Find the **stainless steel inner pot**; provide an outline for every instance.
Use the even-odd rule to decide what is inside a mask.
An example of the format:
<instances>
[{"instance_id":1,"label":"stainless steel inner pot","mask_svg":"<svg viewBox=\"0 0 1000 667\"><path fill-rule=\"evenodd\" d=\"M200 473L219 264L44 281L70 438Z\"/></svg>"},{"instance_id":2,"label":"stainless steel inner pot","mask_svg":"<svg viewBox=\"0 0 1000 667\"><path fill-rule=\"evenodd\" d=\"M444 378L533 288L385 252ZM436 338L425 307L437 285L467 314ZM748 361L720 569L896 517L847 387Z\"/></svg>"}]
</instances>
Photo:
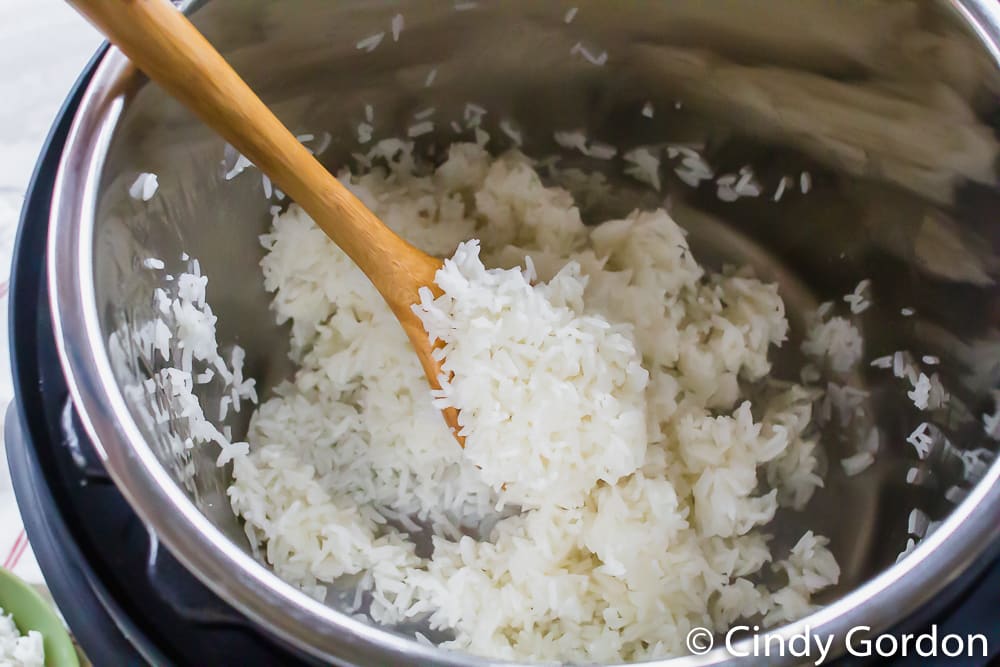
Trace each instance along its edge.
<instances>
[{"instance_id":1,"label":"stainless steel inner pot","mask_svg":"<svg viewBox=\"0 0 1000 667\"><path fill-rule=\"evenodd\" d=\"M1000 8L989 0L939 2L841 2L810 0L632 3L577 0L573 22L564 20L570 4L543 2L434 3L307 0L213 0L188 6L194 21L293 131L332 137L322 160L333 170L350 164L367 104L375 109L375 139L404 134L416 111L435 106L436 131L416 142L426 156L457 138L449 121L463 121L468 102L488 110L482 121L496 152L512 146L498 124L507 119L523 132L525 153L608 174L612 192L585 202L584 215L594 221L641 206L669 205L709 263L748 262L781 285L793 322L793 341L781 363L793 373L805 313L822 301L839 299L868 277L875 305L862 315L867 360L856 378L870 393L862 405L881 435L875 466L849 478L837 462L858 448L857 433L833 429L823 438L828 462L825 484L802 515L783 515L774 530L799 535L806 525L828 536L844 571L840 586L822 599L826 607L781 632L835 633L840 639L855 624L884 629L925 603L1000 542L1000 468L980 415L994 409L992 391L1000 377L999 235L993 217L1000 206L996 179L1000 36ZM262 251L257 239L271 221L259 174L252 169L228 182L224 176L234 157L224 144L112 49L103 59L78 112L64 155L53 200L49 269L60 351L77 407L114 480L149 526L189 569L222 597L288 642L327 661L375 664L488 664L485 660L424 647L399 634L355 620L285 584L254 558L224 495L227 479L207 449L181 460L163 444L163 432L141 418L149 406L125 400L122 387L142 379L149 370L135 358L113 366L106 343L111 332L150 318L157 273L142 269L143 258L160 257L176 272L183 250L197 257L208 277L221 342L247 348L247 369L263 392L289 374L286 330L274 324L258 267ZM726 203L710 180L695 188L683 183L665 157L663 194L621 177L623 163L585 158L554 143L553 131L577 129L614 145L697 144L719 176L750 164L765 190L760 196ZM920 413L906 395L907 383L866 362L898 350L941 357L936 369L952 395L946 409ZM915 507L942 524L896 565L908 539L908 516ZM127 190L140 172L156 172L161 188L148 204L130 199ZM905 439L923 421L933 424L931 452L922 458ZM720 649L667 663L712 665L733 659ZM383 30L386 38L369 54L355 43ZM389 20L399 12L406 20L398 42L392 39ZM245 410L226 421L240 437L249 417ZM780 202L773 195L782 176L793 176ZM968 451L985 448L970 478Z\"/></svg>"}]
</instances>

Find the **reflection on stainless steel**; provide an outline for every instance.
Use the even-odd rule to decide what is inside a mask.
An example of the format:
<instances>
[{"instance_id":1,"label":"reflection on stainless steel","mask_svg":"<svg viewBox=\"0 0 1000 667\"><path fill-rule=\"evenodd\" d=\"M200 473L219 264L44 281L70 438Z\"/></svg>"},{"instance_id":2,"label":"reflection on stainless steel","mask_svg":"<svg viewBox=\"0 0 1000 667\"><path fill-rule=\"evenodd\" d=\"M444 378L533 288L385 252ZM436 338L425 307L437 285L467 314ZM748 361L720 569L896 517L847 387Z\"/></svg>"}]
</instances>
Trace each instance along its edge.
<instances>
[{"instance_id":1,"label":"reflection on stainless steel","mask_svg":"<svg viewBox=\"0 0 1000 667\"><path fill-rule=\"evenodd\" d=\"M375 139L402 134L418 110L435 106L435 132L417 143L422 152L455 139L449 120L461 119L470 101L488 110L483 120L499 151L512 145L497 128L507 118L522 130L525 151L534 156L563 155L562 165L606 172L611 193L589 203L594 216L668 202L704 254L718 263L746 258L782 285L799 336L805 310L851 291L861 278L871 278L874 306L862 315L867 359L903 350L942 358L938 371L953 397L948 409L921 414L906 397L907 384L876 368L858 371L883 443L873 468L848 478L835 462L858 445L833 433L825 438L830 474L803 517L787 516L777 538L810 527L830 536L844 572L841 585L807 623L815 633L840 632L859 623L884 628L932 596L1000 538L1000 468L996 464L958 509L944 495L949 486L963 486L960 451L997 445L985 438L979 416L993 406L990 390L1000 378L997 292L1000 191L996 188L998 64L1000 8L988 0L949 3L801 0L712 3L692 0L652 3L581 2L573 23L564 22L565 6L544 2L481 2L470 11L455 12L449 3L300 0L213 0L197 4L194 20L293 131L332 134L322 158L333 170L349 165L366 105L372 106ZM161 257L175 273L184 249L196 254L210 280L220 342L247 348L247 369L265 392L288 374L287 332L273 323L257 264L262 254L257 238L270 223L259 172L251 168L227 182L223 143L111 51L104 60L80 111L57 184L49 255L63 359L84 420L117 483L167 546L215 591L277 634L327 660L397 664L486 664L466 656L440 653L347 617L291 589L253 559L224 494L227 481L207 451L180 462L119 390L145 373L132 354L112 368L105 343L112 331L150 318L156 275L140 268L145 257ZM731 203L720 201L711 182L690 188L666 168L664 194L620 178L622 163L589 159L558 149L552 131L576 129L620 147L674 143L696 145L718 175L751 165L765 193ZM907 540L907 515L915 506L944 523L913 556L892 567ZM921 461L905 438L922 420L936 423L942 435L933 455ZM404 13L405 27L398 42L386 40L370 54L355 47L358 40L388 28L395 13ZM150 203L138 204L126 192L139 172L158 173L160 189ZM601 67L573 52L576 43L609 57ZM238 437L246 428L246 412L229 422ZM786 177L793 183L778 203L773 194ZM703 660L721 664L729 657L714 651ZM812 177L808 194L798 184L803 171ZM651 119L640 113L647 102L656 110Z\"/></svg>"},{"instance_id":2,"label":"reflection on stainless steel","mask_svg":"<svg viewBox=\"0 0 1000 667\"><path fill-rule=\"evenodd\" d=\"M725 123L762 140L798 150L830 167L855 175L899 185L943 202L950 202L958 178L991 184L998 145L991 129L975 117L965 100L945 84L894 80L838 81L823 75L771 66L748 66L725 61L710 53L659 46L639 46L630 54L644 86L668 85L693 112L703 112L714 121Z\"/></svg>"}]
</instances>

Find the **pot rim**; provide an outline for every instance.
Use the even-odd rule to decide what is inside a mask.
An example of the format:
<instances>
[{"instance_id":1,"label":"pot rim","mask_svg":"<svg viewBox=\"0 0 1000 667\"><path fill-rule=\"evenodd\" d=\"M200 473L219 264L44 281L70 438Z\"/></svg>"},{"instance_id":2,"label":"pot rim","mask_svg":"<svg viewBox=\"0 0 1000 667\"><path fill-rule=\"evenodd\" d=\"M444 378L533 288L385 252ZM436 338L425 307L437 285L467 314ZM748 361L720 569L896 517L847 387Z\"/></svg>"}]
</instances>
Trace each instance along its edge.
<instances>
[{"instance_id":1,"label":"pot rim","mask_svg":"<svg viewBox=\"0 0 1000 667\"><path fill-rule=\"evenodd\" d=\"M54 329L61 365L84 428L113 480L146 525L195 576L220 597L288 643L323 660L357 662L377 657L388 664L437 665L448 667L515 664L425 646L386 629L364 623L324 605L284 581L227 538L200 511L168 474L143 436L114 377L98 313L93 278L95 208L104 159L127 99L141 75L119 50L110 47L99 62L77 110L59 164L51 206L47 253L47 272ZM845 652L845 635L853 626L871 626L872 635L886 631L912 611L918 609L965 572L1000 539L1000 459L934 533L920 542L912 554L832 603L795 622L769 630L769 634L790 637L805 634L835 637L831 657ZM987 0L950 0L949 4L964 18L1000 65L1000 4ZM723 664L739 659L720 646L703 655L658 660L643 664L680 667ZM752 637L732 644L737 651L750 651ZM772 657L772 664L794 663L796 657Z\"/></svg>"}]
</instances>

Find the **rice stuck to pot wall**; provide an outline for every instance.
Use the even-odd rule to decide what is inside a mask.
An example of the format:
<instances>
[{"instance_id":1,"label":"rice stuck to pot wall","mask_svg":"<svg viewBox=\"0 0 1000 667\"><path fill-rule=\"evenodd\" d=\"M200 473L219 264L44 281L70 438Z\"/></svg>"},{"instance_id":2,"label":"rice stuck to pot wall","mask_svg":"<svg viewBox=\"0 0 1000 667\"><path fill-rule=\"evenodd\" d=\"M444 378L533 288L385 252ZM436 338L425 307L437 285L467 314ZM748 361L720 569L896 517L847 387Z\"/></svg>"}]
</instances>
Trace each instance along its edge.
<instances>
[{"instance_id":1,"label":"rice stuck to pot wall","mask_svg":"<svg viewBox=\"0 0 1000 667\"><path fill-rule=\"evenodd\" d=\"M220 464L232 461L234 482L227 492L253 546L279 576L323 600L335 579L352 574L360 582L348 605L388 625L423 623L453 638L442 646L501 659L610 662L685 654L685 634L696 625L723 631L739 618L755 618L770 626L808 614L813 593L837 582L840 571L825 538L807 531L789 553L774 553L765 530L779 507L803 508L820 482L815 439L807 436L814 394L797 384L770 382L769 351L784 341L788 327L777 286L756 280L748 270L708 273L692 254L683 231L664 210L640 212L593 227L585 226L569 192L544 186L531 161L516 151L495 159L475 144L455 144L435 171L415 168L409 143L387 139L369 153L377 166L364 174L339 177L376 215L419 248L448 260L436 278L442 294L425 293L416 309L431 337L443 341L445 384L433 396L403 329L364 275L295 204L274 217L272 230L264 236L263 276L278 323L290 323L292 356L299 370L256 409L245 443L223 444ZM458 406L467 448L459 448L439 413L442 406Z\"/></svg>"}]
</instances>

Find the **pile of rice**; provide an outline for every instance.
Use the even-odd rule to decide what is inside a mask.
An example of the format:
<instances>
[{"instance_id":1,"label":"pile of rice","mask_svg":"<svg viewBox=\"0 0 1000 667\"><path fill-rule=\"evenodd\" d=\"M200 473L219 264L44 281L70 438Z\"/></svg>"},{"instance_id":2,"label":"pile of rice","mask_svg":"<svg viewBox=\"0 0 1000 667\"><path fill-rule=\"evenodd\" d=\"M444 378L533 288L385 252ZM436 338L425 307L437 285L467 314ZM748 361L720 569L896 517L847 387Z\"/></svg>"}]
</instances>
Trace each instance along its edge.
<instances>
[{"instance_id":1,"label":"pile of rice","mask_svg":"<svg viewBox=\"0 0 1000 667\"><path fill-rule=\"evenodd\" d=\"M822 537L806 532L790 554L772 554L763 531L781 504L802 508L819 482L813 440L802 437L810 422L810 394L794 384L775 389L754 406L746 398L749 385L769 375L768 350L784 340L788 326L776 288L741 272L709 275L694 259L682 231L662 209L586 228L568 192L544 186L529 160L516 152L495 160L475 144L457 144L434 173L418 174L406 145L390 142L381 146L384 166L342 179L378 216L415 245L450 260L436 278L443 296L424 295L418 311L431 337L442 339L446 374L455 373L431 402L420 366L396 320L360 271L295 205L275 218L262 267L278 322L292 322L292 353L301 370L255 413L248 436L249 453L234 460L233 508L245 519L247 535L279 575L321 597L327 584L343 574L360 574L372 618L389 624L429 617L430 627L455 633L447 646L497 658L615 661L683 653L687 630L698 624L724 629L739 617L762 617L768 625L806 615L813 592L836 582L840 572ZM459 407L467 448L457 448L438 411L445 406ZM431 554L416 553L413 521L435 527ZM770 591L754 579L769 564L786 575L784 584Z\"/></svg>"},{"instance_id":2,"label":"pile of rice","mask_svg":"<svg viewBox=\"0 0 1000 667\"><path fill-rule=\"evenodd\" d=\"M5 614L4 610L0 607L0 665L9 665L13 667L43 667L45 663L43 637L41 633L33 630L23 635L18 629L11 615Z\"/></svg>"},{"instance_id":3,"label":"pile of rice","mask_svg":"<svg viewBox=\"0 0 1000 667\"><path fill-rule=\"evenodd\" d=\"M577 262L568 263L548 283L532 286L536 276L528 258L529 269L487 270L480 260L478 242L464 242L436 275L436 283L445 294L435 299L428 287L422 288L418 313L431 340L443 343L434 353L443 360L440 391L435 391L437 408L456 407L467 460L479 467L479 475L498 495L499 503L529 508L582 506L598 481L613 484L642 466L646 448L646 391L649 379L633 339L631 325L612 324L600 315L587 314L584 298L587 282Z\"/></svg>"},{"instance_id":4,"label":"pile of rice","mask_svg":"<svg viewBox=\"0 0 1000 667\"><path fill-rule=\"evenodd\" d=\"M192 383L212 365L238 372L211 354L215 326L198 339L206 348L185 352L185 336L172 339L190 362L171 391L185 401L192 441L221 444L220 465L232 461L233 483L227 492L250 541L279 576L324 600L338 578L353 574L358 587L338 602L388 625L424 624L450 638L442 646L496 658L590 662L633 660L686 653L684 637L696 625L723 631L740 618L774 625L809 613L812 594L837 582L840 570L823 537L806 531L789 553L772 550L767 529L779 507L802 509L820 482L815 441L809 434L813 393L798 384L770 380L769 351L785 339L788 327L777 286L756 280L748 270L706 271L692 254L683 231L662 209L586 227L568 191L543 185L531 161L516 151L495 159L476 144L455 144L434 171L414 164L408 143L389 139L368 153L375 166L362 175L341 174L341 180L387 224L421 249L450 259L436 277L441 294L424 293L416 309L432 339L443 340L444 386L432 396L419 363L395 317L359 269L294 205L275 215L261 266L278 323L290 323L292 356L299 370L255 410L245 444L195 423L205 415L189 405ZM205 311L204 282L182 277L188 293L164 300L163 310L199 323L183 304ZM445 405L459 408L466 448L459 448L439 413ZM143 342L151 347L166 335L146 332ZM254 395L233 390L233 406Z\"/></svg>"}]
</instances>

